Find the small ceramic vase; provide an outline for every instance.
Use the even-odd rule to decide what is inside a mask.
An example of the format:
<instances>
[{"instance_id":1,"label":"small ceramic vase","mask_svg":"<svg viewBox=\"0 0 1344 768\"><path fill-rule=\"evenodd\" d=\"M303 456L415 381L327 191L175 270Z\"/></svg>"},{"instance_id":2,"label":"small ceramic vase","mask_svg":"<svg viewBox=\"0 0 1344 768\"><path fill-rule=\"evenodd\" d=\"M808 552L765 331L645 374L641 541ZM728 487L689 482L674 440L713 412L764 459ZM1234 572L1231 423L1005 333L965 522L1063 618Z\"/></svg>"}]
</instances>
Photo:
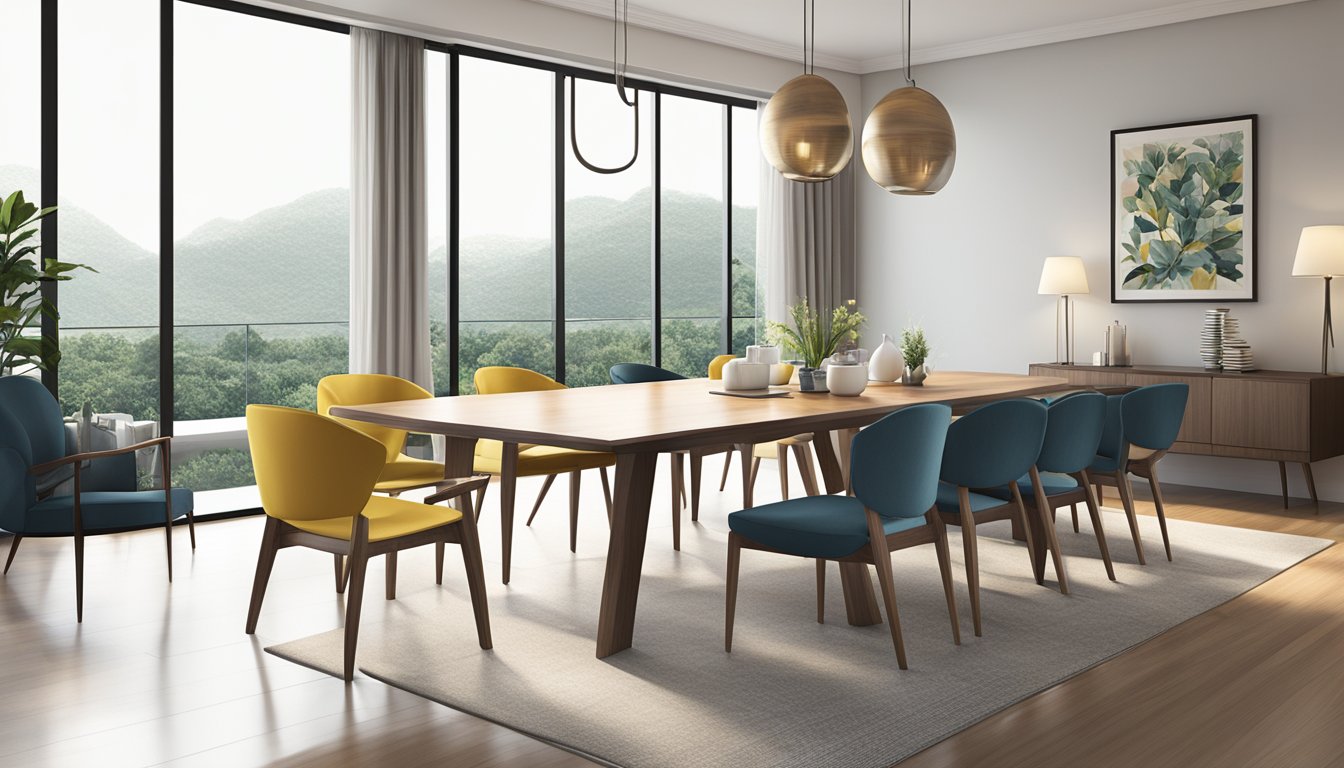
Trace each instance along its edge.
<instances>
[{"instance_id":1,"label":"small ceramic vase","mask_svg":"<svg viewBox=\"0 0 1344 768\"><path fill-rule=\"evenodd\" d=\"M904 368L904 373L901 379L903 384L911 386L921 386L927 377L927 372L924 365L922 364L912 369L908 367Z\"/></svg>"},{"instance_id":2,"label":"small ceramic vase","mask_svg":"<svg viewBox=\"0 0 1344 768\"><path fill-rule=\"evenodd\" d=\"M868 361L869 380L874 381L891 382L901 378L905 367L899 349L893 341L887 334L883 334L882 342L872 353Z\"/></svg>"}]
</instances>

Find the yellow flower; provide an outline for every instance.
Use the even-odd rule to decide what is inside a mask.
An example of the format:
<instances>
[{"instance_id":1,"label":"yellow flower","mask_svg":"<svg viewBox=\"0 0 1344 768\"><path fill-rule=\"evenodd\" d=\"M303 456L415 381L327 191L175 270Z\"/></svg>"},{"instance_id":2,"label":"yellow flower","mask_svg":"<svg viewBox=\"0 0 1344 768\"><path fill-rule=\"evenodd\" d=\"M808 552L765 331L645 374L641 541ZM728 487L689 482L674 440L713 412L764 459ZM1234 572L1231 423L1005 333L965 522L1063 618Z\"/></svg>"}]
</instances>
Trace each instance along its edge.
<instances>
[{"instance_id":1,"label":"yellow flower","mask_svg":"<svg viewBox=\"0 0 1344 768\"><path fill-rule=\"evenodd\" d=\"M1216 273L1202 268L1194 271L1191 276L1190 281L1193 289L1204 290L1213 290L1216 286Z\"/></svg>"}]
</instances>

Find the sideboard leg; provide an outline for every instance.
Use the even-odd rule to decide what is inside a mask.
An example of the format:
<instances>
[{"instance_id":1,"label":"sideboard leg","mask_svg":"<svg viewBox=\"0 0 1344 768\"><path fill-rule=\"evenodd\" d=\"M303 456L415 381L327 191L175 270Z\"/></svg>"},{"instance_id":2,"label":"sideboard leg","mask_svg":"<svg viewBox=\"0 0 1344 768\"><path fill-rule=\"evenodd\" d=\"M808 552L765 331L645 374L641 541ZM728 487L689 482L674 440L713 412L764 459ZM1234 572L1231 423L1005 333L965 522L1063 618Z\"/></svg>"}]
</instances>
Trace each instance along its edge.
<instances>
[{"instance_id":1,"label":"sideboard leg","mask_svg":"<svg viewBox=\"0 0 1344 768\"><path fill-rule=\"evenodd\" d=\"M1288 502L1288 486L1286 470L1286 465L1284 461L1278 461L1278 466L1280 475L1282 492L1283 507L1287 509L1289 505Z\"/></svg>"},{"instance_id":2,"label":"sideboard leg","mask_svg":"<svg viewBox=\"0 0 1344 768\"><path fill-rule=\"evenodd\" d=\"M1302 462L1301 464L1309 493L1310 498L1312 502L1316 507L1316 513L1319 514L1319 503L1310 462Z\"/></svg>"}]
</instances>

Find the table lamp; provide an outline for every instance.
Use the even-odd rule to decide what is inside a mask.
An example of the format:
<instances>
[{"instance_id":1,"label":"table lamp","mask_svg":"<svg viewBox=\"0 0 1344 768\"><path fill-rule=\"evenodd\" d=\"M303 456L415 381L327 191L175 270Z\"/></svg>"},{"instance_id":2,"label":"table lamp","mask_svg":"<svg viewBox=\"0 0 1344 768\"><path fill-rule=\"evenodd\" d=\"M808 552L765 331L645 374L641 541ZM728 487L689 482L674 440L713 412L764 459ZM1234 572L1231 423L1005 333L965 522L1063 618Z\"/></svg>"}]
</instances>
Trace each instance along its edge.
<instances>
[{"instance_id":1,"label":"table lamp","mask_svg":"<svg viewBox=\"0 0 1344 768\"><path fill-rule=\"evenodd\" d=\"M1344 274L1344 224L1343 225L1311 226L1303 228L1292 272L1293 277L1323 277L1325 286L1321 368L1321 374L1327 373L1329 347L1334 346L1331 312L1330 289L1332 276Z\"/></svg>"},{"instance_id":2,"label":"table lamp","mask_svg":"<svg viewBox=\"0 0 1344 768\"><path fill-rule=\"evenodd\" d=\"M1073 308L1069 296L1089 293L1085 269L1081 258L1073 256L1046 257L1039 284L1038 295L1055 295L1059 297L1056 309L1056 362L1067 365L1073 365Z\"/></svg>"}]
</instances>

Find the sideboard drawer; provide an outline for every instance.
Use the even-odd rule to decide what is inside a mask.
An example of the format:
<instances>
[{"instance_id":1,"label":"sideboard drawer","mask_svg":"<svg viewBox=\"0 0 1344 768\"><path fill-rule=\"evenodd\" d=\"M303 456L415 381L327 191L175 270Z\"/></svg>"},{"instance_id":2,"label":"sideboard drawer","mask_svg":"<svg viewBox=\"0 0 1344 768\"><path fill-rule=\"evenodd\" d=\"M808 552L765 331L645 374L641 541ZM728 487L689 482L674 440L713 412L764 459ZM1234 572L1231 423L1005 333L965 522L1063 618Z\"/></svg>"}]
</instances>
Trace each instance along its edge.
<instances>
[{"instance_id":1,"label":"sideboard drawer","mask_svg":"<svg viewBox=\"0 0 1344 768\"><path fill-rule=\"evenodd\" d=\"M1125 383L1130 386L1139 387L1169 383L1185 383L1190 387L1184 418L1176 440L1181 442L1206 444L1212 442L1211 411L1212 400L1211 391L1212 378L1206 376L1200 377L1190 377L1142 374L1128 374Z\"/></svg>"},{"instance_id":2,"label":"sideboard drawer","mask_svg":"<svg viewBox=\"0 0 1344 768\"><path fill-rule=\"evenodd\" d=\"M1311 402L1309 381L1239 380L1229 376L1212 379L1212 442L1218 445L1275 450L1308 451L1310 447L1310 420Z\"/></svg>"}]
</instances>

